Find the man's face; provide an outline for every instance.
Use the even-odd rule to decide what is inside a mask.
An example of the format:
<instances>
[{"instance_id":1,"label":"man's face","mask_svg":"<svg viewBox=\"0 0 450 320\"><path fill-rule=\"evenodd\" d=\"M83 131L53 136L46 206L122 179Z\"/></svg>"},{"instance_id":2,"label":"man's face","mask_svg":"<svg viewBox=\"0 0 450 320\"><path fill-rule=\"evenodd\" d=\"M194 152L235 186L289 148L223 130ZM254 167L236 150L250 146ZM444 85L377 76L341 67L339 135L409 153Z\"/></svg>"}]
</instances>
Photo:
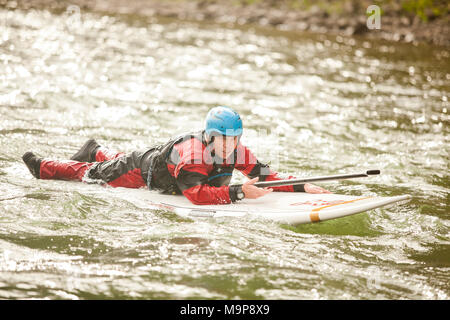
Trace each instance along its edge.
<instances>
[{"instance_id":1,"label":"man's face","mask_svg":"<svg viewBox=\"0 0 450 320\"><path fill-rule=\"evenodd\" d=\"M237 146L238 142L238 137L230 136L223 136L217 135L219 136L215 136L213 144L214 144L214 148L216 156L218 156L224 159L227 159L234 151Z\"/></svg>"}]
</instances>

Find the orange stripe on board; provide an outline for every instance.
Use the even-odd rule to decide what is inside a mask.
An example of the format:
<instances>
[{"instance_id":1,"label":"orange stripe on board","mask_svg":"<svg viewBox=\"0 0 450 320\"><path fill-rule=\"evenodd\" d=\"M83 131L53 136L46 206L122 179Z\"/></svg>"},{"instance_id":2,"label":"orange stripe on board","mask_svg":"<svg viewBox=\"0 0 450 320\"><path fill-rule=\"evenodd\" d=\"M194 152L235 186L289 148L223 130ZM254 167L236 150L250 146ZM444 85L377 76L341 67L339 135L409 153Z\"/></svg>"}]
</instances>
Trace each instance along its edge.
<instances>
[{"instance_id":1,"label":"orange stripe on board","mask_svg":"<svg viewBox=\"0 0 450 320\"><path fill-rule=\"evenodd\" d=\"M373 197L363 197L365 198L360 198L352 200L330 205L325 206L313 209L310 214L310 218L311 222L319 222L320 220L319 215L319 211L326 208L335 206L339 205L344 204L355 202L361 200L372 198Z\"/></svg>"}]
</instances>

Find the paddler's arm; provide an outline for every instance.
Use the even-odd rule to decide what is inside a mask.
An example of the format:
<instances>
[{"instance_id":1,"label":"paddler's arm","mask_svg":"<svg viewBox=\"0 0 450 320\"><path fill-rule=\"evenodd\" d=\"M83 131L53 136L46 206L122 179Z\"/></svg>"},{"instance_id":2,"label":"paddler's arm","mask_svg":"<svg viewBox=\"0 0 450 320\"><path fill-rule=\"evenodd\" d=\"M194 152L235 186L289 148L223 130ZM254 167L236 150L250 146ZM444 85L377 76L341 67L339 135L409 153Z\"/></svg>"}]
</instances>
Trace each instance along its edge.
<instances>
[{"instance_id":1,"label":"paddler's arm","mask_svg":"<svg viewBox=\"0 0 450 320\"><path fill-rule=\"evenodd\" d=\"M293 176L284 177L280 177L277 172L271 170L269 166L265 164L263 164L258 161L247 176L251 179L259 177L258 181L274 181L288 179L297 179ZM280 192L306 192L304 183L297 185L284 186L274 187L270 187L272 190Z\"/></svg>"},{"instance_id":2,"label":"paddler's arm","mask_svg":"<svg viewBox=\"0 0 450 320\"><path fill-rule=\"evenodd\" d=\"M200 165L192 164L187 164L178 170L175 174L177 185L185 197L189 199L193 204L200 205L205 205L228 204L237 200L237 187L229 186L213 187L207 184L208 175L204 168Z\"/></svg>"},{"instance_id":3,"label":"paddler's arm","mask_svg":"<svg viewBox=\"0 0 450 320\"><path fill-rule=\"evenodd\" d=\"M239 143L237 150L237 159L235 168L239 170L250 179L259 177L258 181L274 181L286 179L297 179L293 175L286 178L282 177L279 177L277 172L271 170L269 166L258 161L251 151L245 146ZM330 193L329 191L315 185L308 183L291 186L270 187L275 191L290 192L324 193Z\"/></svg>"},{"instance_id":4,"label":"paddler's arm","mask_svg":"<svg viewBox=\"0 0 450 320\"><path fill-rule=\"evenodd\" d=\"M271 170L269 166L260 162L248 148L240 143L239 143L237 147L237 156L235 168L240 171L246 176L251 179L258 177L258 181L273 181L287 179L296 179L292 175L287 178L279 177L277 172ZM306 192L303 184L291 186L270 187L275 191L292 192Z\"/></svg>"}]
</instances>

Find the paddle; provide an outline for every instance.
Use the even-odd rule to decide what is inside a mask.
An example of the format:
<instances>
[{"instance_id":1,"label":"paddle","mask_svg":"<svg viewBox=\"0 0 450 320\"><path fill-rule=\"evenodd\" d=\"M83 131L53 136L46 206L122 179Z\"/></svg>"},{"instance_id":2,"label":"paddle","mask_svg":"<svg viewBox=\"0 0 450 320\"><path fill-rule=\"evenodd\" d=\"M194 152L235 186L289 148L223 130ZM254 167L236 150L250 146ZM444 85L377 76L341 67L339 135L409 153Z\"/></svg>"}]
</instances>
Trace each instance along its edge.
<instances>
[{"instance_id":1,"label":"paddle","mask_svg":"<svg viewBox=\"0 0 450 320\"><path fill-rule=\"evenodd\" d=\"M325 176L312 177L296 179L291 179L272 181L267 181L257 182L252 185L263 188L264 187L273 187L280 186L295 185L307 183L311 182L315 182L335 180L350 179L354 178L367 177L370 175L376 175L380 174L380 170L369 170L365 172L367 173L337 175Z\"/></svg>"}]
</instances>

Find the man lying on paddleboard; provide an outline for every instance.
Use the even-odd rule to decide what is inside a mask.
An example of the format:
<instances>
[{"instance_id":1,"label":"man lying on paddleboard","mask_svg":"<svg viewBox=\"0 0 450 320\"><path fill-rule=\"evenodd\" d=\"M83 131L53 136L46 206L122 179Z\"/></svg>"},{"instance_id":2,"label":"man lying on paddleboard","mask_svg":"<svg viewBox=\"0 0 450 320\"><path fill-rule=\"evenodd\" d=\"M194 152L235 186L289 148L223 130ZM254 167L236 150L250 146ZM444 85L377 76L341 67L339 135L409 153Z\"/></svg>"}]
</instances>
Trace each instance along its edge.
<instances>
[{"instance_id":1,"label":"man lying on paddleboard","mask_svg":"<svg viewBox=\"0 0 450 320\"><path fill-rule=\"evenodd\" d=\"M77 180L89 183L98 183L115 187L139 188L144 187L172 194L183 194L193 203L198 205L227 204L246 198L255 199L274 191L318 193L331 193L325 189L308 183L300 185L260 188L253 185L256 181L268 181L281 180L277 173L271 170L268 165L259 162L249 149L239 141L243 131L241 117L229 107L221 106L210 110L206 119L206 126L204 130L179 136L162 145L156 146L144 151L135 151L128 154L112 152L92 139L88 140L83 146L70 160L62 161L39 158L31 152L26 152L22 158L33 176L39 179ZM250 179L241 186L229 186L234 168L239 170ZM296 179L292 175L288 179Z\"/></svg>"}]
</instances>

